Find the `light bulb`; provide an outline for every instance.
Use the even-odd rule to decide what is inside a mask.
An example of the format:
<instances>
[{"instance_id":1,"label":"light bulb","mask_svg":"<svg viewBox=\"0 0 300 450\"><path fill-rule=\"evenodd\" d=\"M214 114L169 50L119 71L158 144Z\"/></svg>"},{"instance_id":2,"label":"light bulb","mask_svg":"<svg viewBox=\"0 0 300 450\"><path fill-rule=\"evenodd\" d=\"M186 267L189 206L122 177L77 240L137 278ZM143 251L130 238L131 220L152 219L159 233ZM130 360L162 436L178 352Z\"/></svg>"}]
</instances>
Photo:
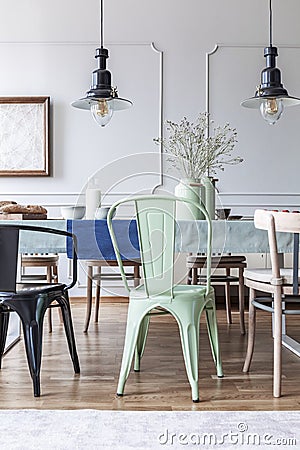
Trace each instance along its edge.
<instances>
[{"instance_id":1,"label":"light bulb","mask_svg":"<svg viewBox=\"0 0 300 450\"><path fill-rule=\"evenodd\" d=\"M112 117L113 113L113 109L111 108L110 103L104 99L101 99L96 102L93 102L93 103L91 107L91 112L93 117L97 124L103 127L108 124L108 123Z\"/></svg>"},{"instance_id":2,"label":"light bulb","mask_svg":"<svg viewBox=\"0 0 300 450\"><path fill-rule=\"evenodd\" d=\"M277 120L281 117L284 108L283 104L282 99L271 98L267 98L262 100L262 102L260 106L260 109L262 117L271 125L275 124Z\"/></svg>"}]
</instances>

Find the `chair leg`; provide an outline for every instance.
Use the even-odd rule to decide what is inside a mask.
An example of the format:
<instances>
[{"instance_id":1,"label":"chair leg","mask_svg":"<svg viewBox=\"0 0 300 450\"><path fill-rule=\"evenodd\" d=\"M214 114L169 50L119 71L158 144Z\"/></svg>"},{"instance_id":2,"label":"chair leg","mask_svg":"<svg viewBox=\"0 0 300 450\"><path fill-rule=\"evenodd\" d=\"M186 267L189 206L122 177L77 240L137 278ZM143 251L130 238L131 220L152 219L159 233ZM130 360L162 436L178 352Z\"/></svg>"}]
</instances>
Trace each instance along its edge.
<instances>
[{"instance_id":1,"label":"chair leg","mask_svg":"<svg viewBox=\"0 0 300 450\"><path fill-rule=\"evenodd\" d=\"M225 292L226 308L227 322L228 324L232 324L231 305L231 297L230 286L230 282L225 282ZM226 268L226 277L229 277L230 275L230 268Z\"/></svg>"},{"instance_id":2,"label":"chair leg","mask_svg":"<svg viewBox=\"0 0 300 450\"><path fill-rule=\"evenodd\" d=\"M56 264L54 264L52 269L53 279L54 283L58 283L58 265ZM60 308L58 308L60 323L61 324L63 324L63 320L62 313Z\"/></svg>"},{"instance_id":3,"label":"chair leg","mask_svg":"<svg viewBox=\"0 0 300 450\"><path fill-rule=\"evenodd\" d=\"M33 381L34 396L39 398L40 394L40 371L42 351L42 325L41 321L44 319L40 319L39 321L31 321L30 324L26 323L22 320L24 339L30 373Z\"/></svg>"},{"instance_id":4,"label":"chair leg","mask_svg":"<svg viewBox=\"0 0 300 450\"><path fill-rule=\"evenodd\" d=\"M241 334L244 335L245 333L245 329L244 310L244 279L243 275L244 271L244 268L239 268L239 310L240 326Z\"/></svg>"},{"instance_id":5,"label":"chair leg","mask_svg":"<svg viewBox=\"0 0 300 450\"><path fill-rule=\"evenodd\" d=\"M276 398L281 396L281 388L282 366L282 300L281 287L277 285L274 294L274 364L273 394Z\"/></svg>"},{"instance_id":6,"label":"chair leg","mask_svg":"<svg viewBox=\"0 0 300 450\"><path fill-rule=\"evenodd\" d=\"M9 312L0 311L0 370L2 366L2 359L4 352L7 335L8 326L9 320Z\"/></svg>"},{"instance_id":7,"label":"chair leg","mask_svg":"<svg viewBox=\"0 0 300 450\"><path fill-rule=\"evenodd\" d=\"M20 299L6 301L6 304L14 311L18 314L21 320L23 330L25 347L29 369L33 383L34 397L40 397L40 375L42 351L42 347L43 325L45 313L48 307L51 303L51 301L47 295L40 295L35 298L26 298L26 300Z\"/></svg>"},{"instance_id":8,"label":"chair leg","mask_svg":"<svg viewBox=\"0 0 300 450\"><path fill-rule=\"evenodd\" d=\"M130 371L131 364L136 346L140 327L140 325L148 311L147 310L147 306L143 303L136 301L131 301L129 304L126 330L124 347L122 360L118 384L117 391L117 396L122 396L124 391L124 387Z\"/></svg>"},{"instance_id":9,"label":"chair leg","mask_svg":"<svg viewBox=\"0 0 300 450\"><path fill-rule=\"evenodd\" d=\"M198 283L198 272L197 268L190 269L192 270L192 283L193 285L197 285Z\"/></svg>"},{"instance_id":10,"label":"chair leg","mask_svg":"<svg viewBox=\"0 0 300 450\"><path fill-rule=\"evenodd\" d=\"M223 373L222 362L221 358L219 341L216 314L215 301L213 301L205 307L208 332L212 353L214 362L216 366L217 372L217 376L221 378L223 377Z\"/></svg>"},{"instance_id":11,"label":"chair leg","mask_svg":"<svg viewBox=\"0 0 300 450\"><path fill-rule=\"evenodd\" d=\"M200 317L203 307L199 301L193 305L193 308L189 308L183 313L182 308L180 314L176 314L175 316L179 325L182 348L186 370L192 393L192 398L193 402L199 402L198 373L199 347L199 339Z\"/></svg>"},{"instance_id":12,"label":"chair leg","mask_svg":"<svg viewBox=\"0 0 300 450\"><path fill-rule=\"evenodd\" d=\"M134 266L134 287L136 287L140 285L140 281L141 277L140 272L140 266L136 265L138 266Z\"/></svg>"},{"instance_id":13,"label":"chair leg","mask_svg":"<svg viewBox=\"0 0 300 450\"><path fill-rule=\"evenodd\" d=\"M99 279L96 280L96 284L95 301L95 315L94 320L97 324L98 323L99 315L100 298L101 286L101 267L100 265L97 269L97 272L99 276Z\"/></svg>"},{"instance_id":14,"label":"chair leg","mask_svg":"<svg viewBox=\"0 0 300 450\"><path fill-rule=\"evenodd\" d=\"M140 362L144 352L147 337L150 319L150 315L146 315L148 316L145 316L140 325L137 341L135 352L134 371L139 373L140 369Z\"/></svg>"},{"instance_id":15,"label":"chair leg","mask_svg":"<svg viewBox=\"0 0 300 450\"><path fill-rule=\"evenodd\" d=\"M72 320L71 310L69 301L68 292L66 291L64 296L61 297L57 300L61 307L62 315L69 351L73 365L75 373L80 373L80 368L78 356L77 352L74 332Z\"/></svg>"},{"instance_id":16,"label":"chair leg","mask_svg":"<svg viewBox=\"0 0 300 450\"><path fill-rule=\"evenodd\" d=\"M34 397L40 397L40 374L42 351L42 345L43 325L44 317L48 303L41 298L37 300L26 300L26 302L18 301L14 302L14 309L20 317L22 324L25 346L29 369L33 383Z\"/></svg>"},{"instance_id":17,"label":"chair leg","mask_svg":"<svg viewBox=\"0 0 300 450\"><path fill-rule=\"evenodd\" d=\"M252 302L256 295L256 291L250 287L249 292L249 315L248 336L248 340L247 351L245 360L243 368L243 372L247 372L249 371L253 355L255 339L256 321L256 309L252 303Z\"/></svg>"},{"instance_id":18,"label":"chair leg","mask_svg":"<svg viewBox=\"0 0 300 450\"><path fill-rule=\"evenodd\" d=\"M89 325L91 313L92 303L92 282L93 272L93 268L92 266L88 266L87 281L87 305L85 322L84 329L84 333L87 333Z\"/></svg>"},{"instance_id":19,"label":"chair leg","mask_svg":"<svg viewBox=\"0 0 300 450\"><path fill-rule=\"evenodd\" d=\"M48 321L49 333L52 333L52 312L51 308L48 308ZM49 284L53 281L52 272L52 268L51 266L47 266L47 283L49 283Z\"/></svg>"},{"instance_id":20,"label":"chair leg","mask_svg":"<svg viewBox=\"0 0 300 450\"><path fill-rule=\"evenodd\" d=\"M192 270L194 269L189 269L188 271L187 278L187 282L186 280L187 285L191 285L192 283Z\"/></svg>"}]
</instances>

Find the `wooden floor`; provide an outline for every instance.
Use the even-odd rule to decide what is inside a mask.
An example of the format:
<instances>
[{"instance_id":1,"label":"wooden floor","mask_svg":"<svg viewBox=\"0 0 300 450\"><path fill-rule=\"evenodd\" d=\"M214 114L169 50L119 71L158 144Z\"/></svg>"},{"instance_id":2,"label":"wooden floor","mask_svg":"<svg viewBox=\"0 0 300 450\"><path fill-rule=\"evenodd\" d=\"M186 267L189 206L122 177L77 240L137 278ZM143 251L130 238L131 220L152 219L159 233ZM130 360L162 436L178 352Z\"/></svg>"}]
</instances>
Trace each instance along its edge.
<instances>
[{"instance_id":1,"label":"wooden floor","mask_svg":"<svg viewBox=\"0 0 300 450\"><path fill-rule=\"evenodd\" d=\"M45 326L42 371L42 396L36 400L32 394L32 386L25 357L23 342L19 342L4 358L2 370L0 372L0 400L2 409L16 408L59 409L166 410L300 410L300 359L287 350L283 348L283 396L279 399L272 398L272 339L270 334L271 324L271 316L263 312L259 314L256 348L251 374L247 375L241 372L246 346L246 337L240 336L237 313L233 315L234 324L229 327L226 323L224 311L218 311L219 329L225 378L217 379L211 356L206 330L205 322L202 322L200 341L200 370L199 375L200 403L192 404L190 388L187 381L176 322L168 316L154 318L151 323L147 345L140 373L131 373L127 382L124 397L119 399L115 396L123 345L127 305L123 303L102 304L99 324L92 323L88 334L83 334L85 304L77 301L72 304L72 308L81 367L81 375L74 375L68 353L63 328L59 323L57 311L53 311L54 319L54 327L52 335L47 332L47 321ZM300 335L297 317L289 319L289 329L300 341Z\"/></svg>"}]
</instances>

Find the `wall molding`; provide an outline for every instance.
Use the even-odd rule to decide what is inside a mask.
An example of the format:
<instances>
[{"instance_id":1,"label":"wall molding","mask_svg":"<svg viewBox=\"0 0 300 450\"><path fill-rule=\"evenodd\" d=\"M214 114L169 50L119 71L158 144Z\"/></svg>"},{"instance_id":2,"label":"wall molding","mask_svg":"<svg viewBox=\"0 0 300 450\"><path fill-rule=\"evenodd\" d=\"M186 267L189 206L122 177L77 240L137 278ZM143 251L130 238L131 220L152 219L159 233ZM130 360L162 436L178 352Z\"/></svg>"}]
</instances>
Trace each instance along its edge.
<instances>
[{"instance_id":1,"label":"wall molding","mask_svg":"<svg viewBox=\"0 0 300 450\"><path fill-rule=\"evenodd\" d=\"M259 192L261 193L253 192L219 192L218 195L221 196L237 196L242 197L246 196L269 197L299 197L300 201L300 193L289 193ZM81 192L24 192L13 191L9 192L4 192L1 196L13 195L18 196L35 196L39 197L46 196L78 196L82 194ZM123 196L127 195L128 196L133 194L129 192L112 192L104 195L109 196Z\"/></svg>"}]
</instances>

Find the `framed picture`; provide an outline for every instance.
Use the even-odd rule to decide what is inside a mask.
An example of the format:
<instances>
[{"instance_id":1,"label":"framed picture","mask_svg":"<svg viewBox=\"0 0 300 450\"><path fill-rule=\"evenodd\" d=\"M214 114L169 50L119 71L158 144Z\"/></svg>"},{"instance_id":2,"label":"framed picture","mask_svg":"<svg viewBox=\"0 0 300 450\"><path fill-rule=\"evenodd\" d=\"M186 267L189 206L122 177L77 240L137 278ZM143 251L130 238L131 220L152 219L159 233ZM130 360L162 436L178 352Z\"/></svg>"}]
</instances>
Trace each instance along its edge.
<instances>
[{"instance_id":1,"label":"framed picture","mask_svg":"<svg viewBox=\"0 0 300 450\"><path fill-rule=\"evenodd\" d=\"M0 97L0 176L49 176L49 115L50 97Z\"/></svg>"}]
</instances>

